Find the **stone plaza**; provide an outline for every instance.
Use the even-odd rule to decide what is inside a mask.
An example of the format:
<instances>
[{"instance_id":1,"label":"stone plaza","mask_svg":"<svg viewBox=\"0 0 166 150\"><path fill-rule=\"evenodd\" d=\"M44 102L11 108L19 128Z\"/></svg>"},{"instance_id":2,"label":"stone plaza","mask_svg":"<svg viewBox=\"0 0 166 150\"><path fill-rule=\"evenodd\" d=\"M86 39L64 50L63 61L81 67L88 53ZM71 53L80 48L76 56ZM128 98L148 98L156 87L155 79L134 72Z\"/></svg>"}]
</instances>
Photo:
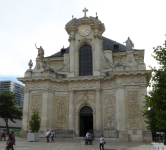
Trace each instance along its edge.
<instances>
[{"instance_id":1,"label":"stone plaza","mask_svg":"<svg viewBox=\"0 0 166 150\"><path fill-rule=\"evenodd\" d=\"M83 145L82 146L81 141L84 141L83 138L55 138L55 143L46 143L46 138L40 138L39 142L28 142L27 143L26 138L20 138L16 137L16 145L14 146L14 150L99 150L99 139L95 139L93 142L93 145ZM117 141L110 141L106 139L105 150L157 150L159 147L159 150L166 150L166 146L165 146L161 143L152 143L135 142ZM0 150L4 150L5 148L5 141L0 141Z\"/></svg>"}]
</instances>

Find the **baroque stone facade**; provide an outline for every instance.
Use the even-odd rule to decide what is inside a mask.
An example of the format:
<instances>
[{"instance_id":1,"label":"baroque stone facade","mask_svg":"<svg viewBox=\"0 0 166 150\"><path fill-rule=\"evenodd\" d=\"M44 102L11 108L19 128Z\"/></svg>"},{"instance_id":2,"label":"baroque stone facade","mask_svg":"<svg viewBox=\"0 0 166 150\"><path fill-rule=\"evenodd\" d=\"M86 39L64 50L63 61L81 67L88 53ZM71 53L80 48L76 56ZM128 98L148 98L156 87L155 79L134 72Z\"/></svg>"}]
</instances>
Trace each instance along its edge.
<instances>
[{"instance_id":1,"label":"baroque stone facade","mask_svg":"<svg viewBox=\"0 0 166 150\"><path fill-rule=\"evenodd\" d=\"M141 112L144 99L142 94L146 94L146 85L148 81L147 73L151 73L151 70L146 70L146 66L144 62L144 50L137 50L133 48L134 45L130 38L127 39L124 45L110 39L103 37L102 35L105 30L104 24L96 17L85 17L78 19L74 18L66 24L65 28L69 36L70 45L66 48L62 48L59 52L47 57L44 56L44 50L42 47L38 48L38 53L34 69L32 69L33 64L30 59L29 68L25 73L24 77L17 79L25 84L22 129L20 136L26 136L26 134L29 130L28 125L31 115L33 109L40 109L41 121L40 136L45 137L46 130L65 130L63 131L73 130L75 138L83 134L88 130L93 130L94 136L98 137L102 132L106 138L116 138L125 141L143 141L144 139L149 133L146 128ZM83 113L80 113L83 107L86 108Z\"/></svg>"}]
</instances>

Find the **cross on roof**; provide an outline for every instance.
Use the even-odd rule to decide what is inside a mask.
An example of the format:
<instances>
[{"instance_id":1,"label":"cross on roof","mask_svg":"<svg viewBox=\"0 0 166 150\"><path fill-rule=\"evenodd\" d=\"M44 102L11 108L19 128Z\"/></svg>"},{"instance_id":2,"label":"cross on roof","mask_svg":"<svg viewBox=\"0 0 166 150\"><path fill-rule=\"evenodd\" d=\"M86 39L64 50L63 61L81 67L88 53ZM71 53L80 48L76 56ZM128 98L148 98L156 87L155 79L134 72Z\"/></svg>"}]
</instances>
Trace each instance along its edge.
<instances>
[{"instance_id":1,"label":"cross on roof","mask_svg":"<svg viewBox=\"0 0 166 150\"><path fill-rule=\"evenodd\" d=\"M86 17L86 12L89 10L85 8L84 7L83 13L84 11L84 17Z\"/></svg>"}]
</instances>

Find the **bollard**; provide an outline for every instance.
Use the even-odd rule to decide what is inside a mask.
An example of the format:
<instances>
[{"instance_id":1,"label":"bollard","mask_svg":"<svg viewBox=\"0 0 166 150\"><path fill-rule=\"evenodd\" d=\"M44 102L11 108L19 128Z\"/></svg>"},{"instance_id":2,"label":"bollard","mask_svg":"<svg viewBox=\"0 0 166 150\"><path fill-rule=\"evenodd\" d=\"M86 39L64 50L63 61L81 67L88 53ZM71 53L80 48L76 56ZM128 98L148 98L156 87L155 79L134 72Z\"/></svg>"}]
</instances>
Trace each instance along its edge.
<instances>
[{"instance_id":1,"label":"bollard","mask_svg":"<svg viewBox=\"0 0 166 150\"><path fill-rule=\"evenodd\" d=\"M162 147L162 150L164 150L164 147Z\"/></svg>"},{"instance_id":2,"label":"bollard","mask_svg":"<svg viewBox=\"0 0 166 150\"><path fill-rule=\"evenodd\" d=\"M85 142L83 140L83 145L85 145Z\"/></svg>"},{"instance_id":3,"label":"bollard","mask_svg":"<svg viewBox=\"0 0 166 150\"><path fill-rule=\"evenodd\" d=\"M81 144L82 146L82 142L81 140Z\"/></svg>"}]
</instances>

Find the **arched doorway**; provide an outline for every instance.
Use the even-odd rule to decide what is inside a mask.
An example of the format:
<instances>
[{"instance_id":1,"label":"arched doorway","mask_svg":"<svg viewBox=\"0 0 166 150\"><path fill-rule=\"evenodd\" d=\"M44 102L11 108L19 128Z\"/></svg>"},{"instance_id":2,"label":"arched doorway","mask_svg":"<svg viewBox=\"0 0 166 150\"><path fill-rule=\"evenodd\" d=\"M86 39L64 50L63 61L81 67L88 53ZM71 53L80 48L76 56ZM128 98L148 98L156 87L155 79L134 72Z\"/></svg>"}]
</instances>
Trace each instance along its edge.
<instances>
[{"instance_id":1,"label":"arched doorway","mask_svg":"<svg viewBox=\"0 0 166 150\"><path fill-rule=\"evenodd\" d=\"M93 115L92 111L93 112L92 108L88 106L85 106L81 108L79 116L80 120L80 136L85 136L87 131L93 132Z\"/></svg>"}]
</instances>

